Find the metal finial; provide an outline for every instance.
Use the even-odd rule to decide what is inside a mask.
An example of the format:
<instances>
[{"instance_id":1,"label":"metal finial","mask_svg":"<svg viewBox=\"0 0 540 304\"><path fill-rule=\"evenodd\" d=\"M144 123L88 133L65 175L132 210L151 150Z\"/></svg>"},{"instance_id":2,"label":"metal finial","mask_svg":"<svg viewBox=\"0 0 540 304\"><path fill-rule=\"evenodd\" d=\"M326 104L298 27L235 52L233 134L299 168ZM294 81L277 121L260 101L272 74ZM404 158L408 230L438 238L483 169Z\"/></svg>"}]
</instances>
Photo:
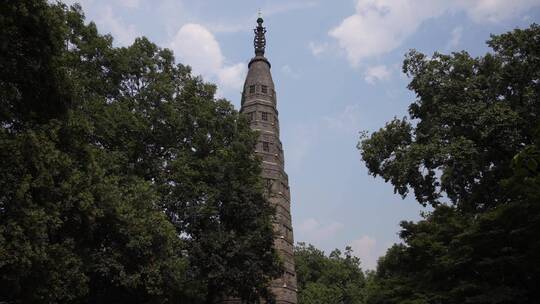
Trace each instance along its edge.
<instances>
[{"instance_id":1,"label":"metal finial","mask_svg":"<svg viewBox=\"0 0 540 304\"><path fill-rule=\"evenodd\" d=\"M262 18L262 13L260 7L258 10L258 18Z\"/></svg>"},{"instance_id":2,"label":"metal finial","mask_svg":"<svg viewBox=\"0 0 540 304\"><path fill-rule=\"evenodd\" d=\"M255 35L254 39L255 55L262 56L264 56L266 41L265 35L266 31L266 28L262 26L263 21L264 21L261 16L260 9L259 12L259 16L257 20L257 26L254 30Z\"/></svg>"}]
</instances>

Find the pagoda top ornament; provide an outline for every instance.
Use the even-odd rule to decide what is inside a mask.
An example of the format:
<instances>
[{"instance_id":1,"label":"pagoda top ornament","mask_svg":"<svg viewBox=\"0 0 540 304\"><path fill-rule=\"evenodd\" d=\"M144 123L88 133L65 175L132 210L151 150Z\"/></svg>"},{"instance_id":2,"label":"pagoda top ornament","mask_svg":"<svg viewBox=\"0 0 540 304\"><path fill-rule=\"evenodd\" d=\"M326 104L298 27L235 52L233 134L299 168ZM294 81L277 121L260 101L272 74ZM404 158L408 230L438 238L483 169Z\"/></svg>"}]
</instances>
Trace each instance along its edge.
<instances>
[{"instance_id":1,"label":"pagoda top ornament","mask_svg":"<svg viewBox=\"0 0 540 304\"><path fill-rule=\"evenodd\" d=\"M261 14L259 10L259 15L257 21L257 26L254 30L255 35L254 40L255 55L258 56L264 56L266 43L265 32L266 34L266 28L261 25L264 21L261 16Z\"/></svg>"}]
</instances>

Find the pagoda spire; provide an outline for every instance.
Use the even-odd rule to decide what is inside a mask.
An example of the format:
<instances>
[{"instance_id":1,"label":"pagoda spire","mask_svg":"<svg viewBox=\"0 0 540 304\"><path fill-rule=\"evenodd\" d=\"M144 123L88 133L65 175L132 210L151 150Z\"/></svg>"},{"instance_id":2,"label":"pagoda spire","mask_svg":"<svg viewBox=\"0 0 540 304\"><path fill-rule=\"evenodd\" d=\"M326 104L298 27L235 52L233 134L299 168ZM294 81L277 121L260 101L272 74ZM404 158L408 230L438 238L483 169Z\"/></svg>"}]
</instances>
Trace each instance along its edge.
<instances>
[{"instance_id":1,"label":"pagoda spire","mask_svg":"<svg viewBox=\"0 0 540 304\"><path fill-rule=\"evenodd\" d=\"M257 21L257 26L254 30L255 35L254 40L255 55L258 56L264 56L266 43L265 32L266 34L266 28L261 25L264 21L259 10L259 15Z\"/></svg>"},{"instance_id":2,"label":"pagoda spire","mask_svg":"<svg viewBox=\"0 0 540 304\"><path fill-rule=\"evenodd\" d=\"M291 201L288 177L285 171L283 149L279 134L280 130L275 86L272 78L270 61L264 56L266 46L265 29L262 18L259 14L257 21L257 26L254 30L255 36L254 40L255 56L250 60L242 94L240 112L246 116L252 129L258 132L259 136L255 148L255 153L261 160L262 171L261 176L264 181L265 189L265 196L276 212L272 220L274 232L274 247L283 264L284 271L281 276L270 283L270 288L275 297L275 304L297 304L297 283L294 258L294 240L291 219ZM227 302L236 304L241 302Z\"/></svg>"}]
</instances>

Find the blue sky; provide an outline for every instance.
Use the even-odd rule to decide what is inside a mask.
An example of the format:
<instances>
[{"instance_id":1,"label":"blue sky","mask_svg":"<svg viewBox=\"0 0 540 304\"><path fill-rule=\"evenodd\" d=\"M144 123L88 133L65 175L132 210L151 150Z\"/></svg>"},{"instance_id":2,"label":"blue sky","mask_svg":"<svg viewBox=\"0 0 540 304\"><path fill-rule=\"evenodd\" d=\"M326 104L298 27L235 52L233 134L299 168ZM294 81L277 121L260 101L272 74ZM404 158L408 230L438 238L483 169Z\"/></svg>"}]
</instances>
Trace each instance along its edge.
<instances>
[{"instance_id":1,"label":"blue sky","mask_svg":"<svg viewBox=\"0 0 540 304\"><path fill-rule=\"evenodd\" d=\"M253 56L252 31L260 7L267 29L267 56L272 64L272 72L276 86L286 167L290 179L295 240L311 243L326 251L351 245L362 261L364 268L374 269L377 258L393 243L398 242L399 221L404 220L417 220L422 207L411 198L402 199L393 193L392 186L368 175L356 147L359 130L375 131L395 116L402 117L415 97L407 88L408 78L400 72L403 55L411 48L430 54L436 51L445 53L465 49L476 57L488 51L485 42L491 33L502 33L517 27L523 28L534 22L540 22L540 0L326 0L229 0L225 1L151 0L80 0L87 19L95 22L102 33L111 33L117 46L129 45L135 37L145 36L160 46L173 49L178 61L192 66L195 73L200 74L207 80L219 84L219 94L239 108L240 94L249 59Z\"/></svg>"}]
</instances>

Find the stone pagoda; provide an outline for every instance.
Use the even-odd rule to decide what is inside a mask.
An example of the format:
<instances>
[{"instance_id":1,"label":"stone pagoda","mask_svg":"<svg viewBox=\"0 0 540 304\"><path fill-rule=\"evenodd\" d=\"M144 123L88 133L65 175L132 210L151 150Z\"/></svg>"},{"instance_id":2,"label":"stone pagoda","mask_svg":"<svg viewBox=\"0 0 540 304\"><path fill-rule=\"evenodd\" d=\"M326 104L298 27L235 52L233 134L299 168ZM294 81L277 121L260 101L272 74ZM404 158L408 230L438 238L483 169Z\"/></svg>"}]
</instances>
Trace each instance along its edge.
<instances>
[{"instance_id":1,"label":"stone pagoda","mask_svg":"<svg viewBox=\"0 0 540 304\"><path fill-rule=\"evenodd\" d=\"M250 127L260 133L255 153L262 159L262 174L267 190L267 198L276 209L276 213L273 222L275 239L274 245L280 256L284 266L284 271L281 277L272 282L271 289L276 298L276 303L297 303L297 284L293 252L293 231L291 223L290 202L290 192L288 182L288 177L284 169L284 156L279 134L279 123L275 88L270 71L271 65L268 59L264 56L266 43L266 29L262 26L263 20L260 16L257 20L257 26L254 30L255 34L254 42L255 56L250 61L248 67L249 68L242 93L241 106L240 112L245 114L250 122Z\"/></svg>"}]
</instances>

